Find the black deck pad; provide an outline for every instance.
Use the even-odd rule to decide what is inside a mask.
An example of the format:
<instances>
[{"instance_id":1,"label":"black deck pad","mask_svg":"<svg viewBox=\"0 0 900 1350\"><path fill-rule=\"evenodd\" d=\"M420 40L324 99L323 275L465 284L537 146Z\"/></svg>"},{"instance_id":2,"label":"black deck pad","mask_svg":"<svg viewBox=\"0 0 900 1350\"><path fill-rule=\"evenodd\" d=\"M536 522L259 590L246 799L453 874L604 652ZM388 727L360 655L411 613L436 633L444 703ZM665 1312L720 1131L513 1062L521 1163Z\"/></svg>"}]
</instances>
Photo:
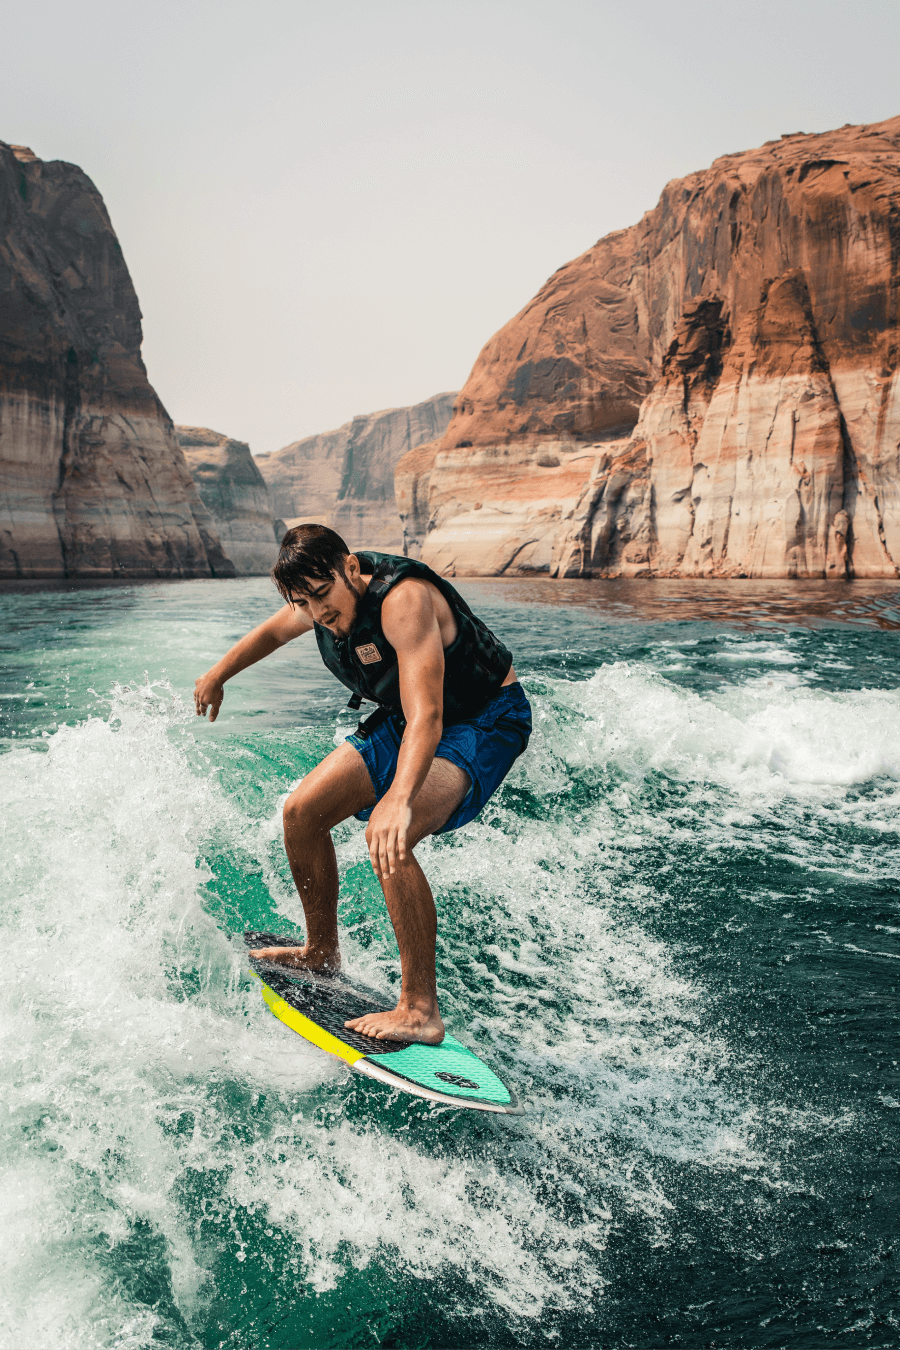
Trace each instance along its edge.
<instances>
[{"instance_id":1,"label":"black deck pad","mask_svg":"<svg viewBox=\"0 0 900 1350\"><path fill-rule=\"evenodd\" d=\"M298 947L303 945L303 939L280 936L268 932L252 930L246 930L243 935L243 939L248 948L289 947Z\"/></svg>"},{"instance_id":2,"label":"black deck pad","mask_svg":"<svg viewBox=\"0 0 900 1350\"><path fill-rule=\"evenodd\" d=\"M282 975L289 979L319 987L323 985L337 985L347 992L369 999L378 1010L382 1010L392 996L350 978L340 969L336 971L328 969L313 971L251 956L250 964L259 973L270 973ZM287 938L269 933L249 930L243 936L245 943L251 950L258 947L301 947L303 942L295 938Z\"/></svg>"},{"instance_id":3,"label":"black deck pad","mask_svg":"<svg viewBox=\"0 0 900 1350\"><path fill-rule=\"evenodd\" d=\"M251 956L251 965L259 972L268 972L284 974L297 979L302 979L316 983L335 979L338 973L327 969L312 971L289 967L281 963ZM265 931L248 930L243 933L243 940L249 949L274 947L297 948L304 946L302 940L276 935Z\"/></svg>"},{"instance_id":4,"label":"black deck pad","mask_svg":"<svg viewBox=\"0 0 900 1350\"><path fill-rule=\"evenodd\" d=\"M345 1027L344 1022L374 1011L383 1011L386 999L373 991L364 993L351 987L338 977L331 976L327 983L320 979L303 979L303 972L295 972L302 978L298 980L273 969L272 964L251 958L251 965L260 972L260 976L269 987L297 1011L345 1043L367 1055L387 1054L407 1048L407 1041L381 1040L361 1035Z\"/></svg>"}]
</instances>

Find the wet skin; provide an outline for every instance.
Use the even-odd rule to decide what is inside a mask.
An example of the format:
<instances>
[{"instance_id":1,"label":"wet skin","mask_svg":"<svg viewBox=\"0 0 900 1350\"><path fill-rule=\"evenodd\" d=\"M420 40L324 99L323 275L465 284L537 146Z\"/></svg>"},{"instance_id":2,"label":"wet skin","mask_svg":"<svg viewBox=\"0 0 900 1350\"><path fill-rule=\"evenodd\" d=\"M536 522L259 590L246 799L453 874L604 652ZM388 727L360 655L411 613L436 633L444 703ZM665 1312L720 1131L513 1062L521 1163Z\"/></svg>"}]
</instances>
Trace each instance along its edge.
<instances>
[{"instance_id":1,"label":"wet skin","mask_svg":"<svg viewBox=\"0 0 900 1350\"><path fill-rule=\"evenodd\" d=\"M349 1028L370 1036L438 1044L445 1031L439 1014L434 973L436 914L432 893L412 850L419 841L440 827L464 799L470 785L467 774L446 760L436 759L412 806L404 857L395 861L392 871L377 872L400 948L403 978L400 998L394 1011L369 1014L345 1023ZM293 968L336 971L341 965L337 927L338 873L330 831L333 825L373 803L376 797L364 761L356 749L345 742L322 761L302 782L284 805L285 847L306 917L307 943L301 948L258 948L253 955Z\"/></svg>"},{"instance_id":2,"label":"wet skin","mask_svg":"<svg viewBox=\"0 0 900 1350\"><path fill-rule=\"evenodd\" d=\"M381 885L401 954L402 987L396 1008L348 1021L345 1026L367 1036L438 1044L445 1036L437 1001L435 963L436 913L432 892L412 850L422 839L440 829L463 801L471 782L462 769L434 755L442 732L443 652L456 637L456 624L446 599L430 583L409 579L392 588L382 607L383 632L398 654L401 700L406 724L393 785L376 805L374 789L361 754L346 741L324 759L295 789L284 806L284 843L306 919L307 943L301 947L256 949L252 954L290 968L333 971L340 967L337 921L338 873L330 830L341 821L374 804L365 834L372 865ZM359 599L369 585L354 555L347 557L346 576L311 584L308 593L299 595L241 641L195 685L196 713L216 719L227 679L320 623L342 638L352 630ZM511 668L504 685L516 679Z\"/></svg>"}]
</instances>

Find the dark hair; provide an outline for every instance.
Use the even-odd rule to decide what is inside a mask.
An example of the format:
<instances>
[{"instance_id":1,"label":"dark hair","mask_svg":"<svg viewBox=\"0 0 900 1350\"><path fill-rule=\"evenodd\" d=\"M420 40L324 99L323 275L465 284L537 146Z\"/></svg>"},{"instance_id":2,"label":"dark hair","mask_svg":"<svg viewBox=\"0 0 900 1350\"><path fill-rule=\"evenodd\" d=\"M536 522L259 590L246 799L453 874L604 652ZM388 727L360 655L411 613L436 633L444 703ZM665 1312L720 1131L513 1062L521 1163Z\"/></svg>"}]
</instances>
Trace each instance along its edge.
<instances>
[{"instance_id":1,"label":"dark hair","mask_svg":"<svg viewBox=\"0 0 900 1350\"><path fill-rule=\"evenodd\" d=\"M350 551L342 538L327 526L316 524L302 524L287 531L281 542L279 556L270 574L283 598L290 604L297 595L308 594L311 584L331 580L335 574L346 578L345 564Z\"/></svg>"}]
</instances>

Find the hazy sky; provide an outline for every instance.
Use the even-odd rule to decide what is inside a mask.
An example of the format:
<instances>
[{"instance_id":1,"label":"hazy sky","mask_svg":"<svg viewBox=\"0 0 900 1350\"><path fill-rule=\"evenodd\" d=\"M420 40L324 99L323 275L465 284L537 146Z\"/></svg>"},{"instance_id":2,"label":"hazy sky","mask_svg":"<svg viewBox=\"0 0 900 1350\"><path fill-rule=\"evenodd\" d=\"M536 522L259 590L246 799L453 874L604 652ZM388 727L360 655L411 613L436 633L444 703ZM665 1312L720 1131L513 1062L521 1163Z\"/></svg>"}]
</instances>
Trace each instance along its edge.
<instances>
[{"instance_id":1,"label":"hazy sky","mask_svg":"<svg viewBox=\"0 0 900 1350\"><path fill-rule=\"evenodd\" d=\"M212 426L265 451L371 411L461 387L483 343L532 296L549 274L610 230L631 224L655 203L666 181L784 133L879 120L900 113L899 0L673 0L669 3L595 0L163 0L3 1L0 139L29 144L41 158L73 160L89 174L105 198L141 300L149 376L175 421Z\"/></svg>"}]
</instances>

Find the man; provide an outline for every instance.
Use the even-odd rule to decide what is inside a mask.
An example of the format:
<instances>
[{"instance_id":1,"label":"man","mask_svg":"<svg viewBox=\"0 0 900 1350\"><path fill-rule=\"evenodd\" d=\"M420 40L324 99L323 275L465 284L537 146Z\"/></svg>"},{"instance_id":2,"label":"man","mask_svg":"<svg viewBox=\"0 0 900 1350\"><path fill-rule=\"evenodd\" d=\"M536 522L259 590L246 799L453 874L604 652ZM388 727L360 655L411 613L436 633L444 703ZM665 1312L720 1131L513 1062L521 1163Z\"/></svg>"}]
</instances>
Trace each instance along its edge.
<instances>
[{"instance_id":1,"label":"man","mask_svg":"<svg viewBox=\"0 0 900 1350\"><path fill-rule=\"evenodd\" d=\"M462 827L479 813L528 744L532 713L512 666L512 656L446 581L415 560L369 552L351 553L337 534L320 525L299 525L285 534L272 575L286 605L245 637L195 683L196 713L217 718L227 680L303 633L314 631L325 665L354 693L349 706L359 708L362 698L379 704L378 709L300 782L283 808L285 847L306 919L306 945L257 949L252 955L289 967L335 972L340 964L337 924L338 873L330 829L350 816L368 821L366 836L371 862L382 887L400 951L402 984L397 1008L348 1021L345 1026L371 1037L438 1044L445 1034L437 1002L435 963L436 911L430 887L412 851L424 837Z\"/></svg>"}]
</instances>

